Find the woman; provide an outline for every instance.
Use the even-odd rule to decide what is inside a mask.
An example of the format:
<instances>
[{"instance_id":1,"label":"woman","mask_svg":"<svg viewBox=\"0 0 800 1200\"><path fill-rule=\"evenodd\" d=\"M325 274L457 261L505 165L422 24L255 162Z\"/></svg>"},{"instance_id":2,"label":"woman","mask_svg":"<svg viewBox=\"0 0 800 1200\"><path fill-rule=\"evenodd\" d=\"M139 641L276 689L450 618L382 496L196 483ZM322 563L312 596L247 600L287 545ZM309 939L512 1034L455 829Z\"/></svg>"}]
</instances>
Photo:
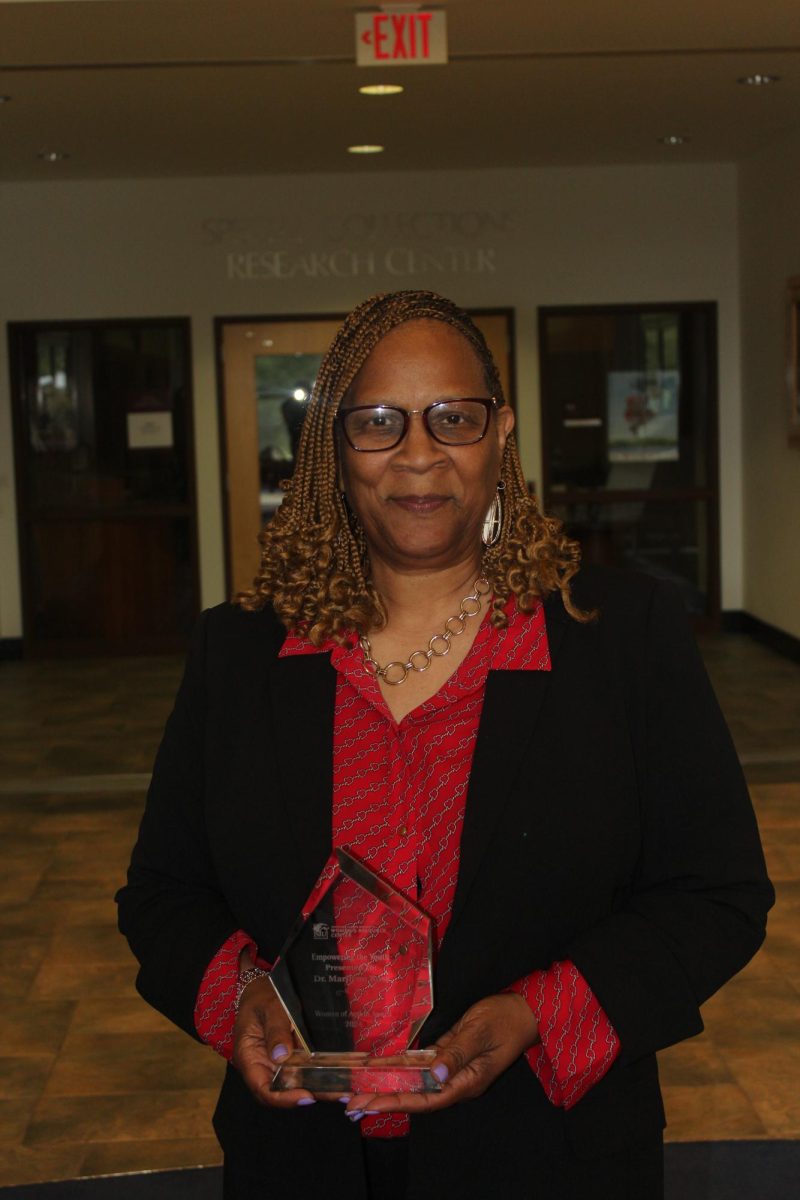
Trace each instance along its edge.
<instances>
[{"instance_id":1,"label":"woman","mask_svg":"<svg viewBox=\"0 0 800 1200\"><path fill-rule=\"evenodd\" d=\"M367 300L348 317L322 364L285 501L264 533L261 569L250 593L203 615L159 754L127 885L119 894L120 924L141 964L138 988L161 1012L232 1059L214 1120L226 1158L226 1196L476 1197L658 1197L661 1193L663 1117L654 1051L702 1030L699 1005L750 958L761 942L772 897L739 764L674 594L648 577L578 569L578 549L527 495L498 375L482 337L465 313L430 292L406 292ZM294 1045L291 1032L267 973L333 846L345 846L428 912L436 927L435 1006L419 1042L436 1048L433 1070L444 1086L434 1095L314 1097L306 1091L269 1092L273 1071Z\"/></svg>"}]
</instances>

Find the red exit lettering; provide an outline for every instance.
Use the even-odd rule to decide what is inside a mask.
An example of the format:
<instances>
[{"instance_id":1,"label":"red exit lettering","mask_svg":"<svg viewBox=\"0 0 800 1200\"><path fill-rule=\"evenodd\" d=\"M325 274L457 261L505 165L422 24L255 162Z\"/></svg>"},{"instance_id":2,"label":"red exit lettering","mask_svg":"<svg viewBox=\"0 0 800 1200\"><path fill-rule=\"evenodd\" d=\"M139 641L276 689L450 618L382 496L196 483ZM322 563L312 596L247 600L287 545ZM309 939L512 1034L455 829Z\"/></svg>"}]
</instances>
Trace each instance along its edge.
<instances>
[{"instance_id":1,"label":"red exit lettering","mask_svg":"<svg viewBox=\"0 0 800 1200\"><path fill-rule=\"evenodd\" d=\"M372 27L364 31L361 36L364 43L373 47L375 58L382 61L425 59L430 58L430 41L429 28L432 15L429 11L405 14L377 13L372 15Z\"/></svg>"}]
</instances>

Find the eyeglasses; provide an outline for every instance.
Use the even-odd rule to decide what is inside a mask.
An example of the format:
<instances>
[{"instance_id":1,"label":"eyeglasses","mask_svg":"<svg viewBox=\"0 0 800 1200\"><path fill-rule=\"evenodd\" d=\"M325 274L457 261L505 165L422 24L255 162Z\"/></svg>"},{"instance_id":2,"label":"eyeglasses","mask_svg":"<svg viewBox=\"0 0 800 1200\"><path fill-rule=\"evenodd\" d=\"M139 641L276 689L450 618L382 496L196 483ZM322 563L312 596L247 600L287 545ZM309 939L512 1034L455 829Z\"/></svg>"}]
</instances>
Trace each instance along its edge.
<instances>
[{"instance_id":1,"label":"eyeglasses","mask_svg":"<svg viewBox=\"0 0 800 1200\"><path fill-rule=\"evenodd\" d=\"M435 402L421 410L410 410L383 404L340 409L336 418L350 447L359 452L372 452L394 449L408 433L411 415L421 415L426 430L433 439L441 444L455 446L471 445L482 440L488 429L491 412L497 407L497 399L493 398L462 398Z\"/></svg>"}]
</instances>

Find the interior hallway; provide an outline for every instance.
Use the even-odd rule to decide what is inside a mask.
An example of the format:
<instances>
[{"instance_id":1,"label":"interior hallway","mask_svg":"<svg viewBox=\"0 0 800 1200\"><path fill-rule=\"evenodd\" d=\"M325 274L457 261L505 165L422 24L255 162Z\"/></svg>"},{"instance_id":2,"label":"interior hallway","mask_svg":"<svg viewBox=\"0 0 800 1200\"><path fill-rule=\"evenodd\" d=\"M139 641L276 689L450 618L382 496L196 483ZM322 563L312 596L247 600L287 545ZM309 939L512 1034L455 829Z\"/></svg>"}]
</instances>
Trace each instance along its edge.
<instances>
[{"instance_id":1,"label":"interior hallway","mask_svg":"<svg viewBox=\"0 0 800 1200\"><path fill-rule=\"evenodd\" d=\"M116 929L112 895L122 879L137 825L152 758L181 670L176 659L128 659L111 661L0 663L0 833L4 850L0 889L0 1186L83 1175L216 1163L221 1158L209 1124L223 1063L148 1008L134 992L135 965ZM727 635L705 643L704 653L750 782L778 898L766 947L749 968L705 1007L706 1033L660 1055L671 1140L800 1138L800 954L800 667L743 637Z\"/></svg>"}]
</instances>

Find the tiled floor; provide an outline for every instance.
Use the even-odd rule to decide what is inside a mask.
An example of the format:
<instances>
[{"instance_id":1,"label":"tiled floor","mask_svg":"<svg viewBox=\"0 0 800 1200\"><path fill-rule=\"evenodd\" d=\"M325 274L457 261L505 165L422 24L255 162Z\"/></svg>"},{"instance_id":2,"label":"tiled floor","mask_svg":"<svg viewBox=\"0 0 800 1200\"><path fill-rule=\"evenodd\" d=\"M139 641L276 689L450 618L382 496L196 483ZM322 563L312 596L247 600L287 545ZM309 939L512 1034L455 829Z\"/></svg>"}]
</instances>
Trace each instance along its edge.
<instances>
[{"instance_id":1,"label":"tiled floor","mask_svg":"<svg viewBox=\"0 0 800 1200\"><path fill-rule=\"evenodd\" d=\"M222 1063L147 1007L133 992L134 964L116 929L112 894L123 876L142 803L144 782L180 671L176 660L144 659L112 662L0 664L0 834L3 846L0 908L0 1184L219 1162L210 1124ZM748 773L779 898L768 945L748 969L705 1006L706 1033L660 1056L672 1139L800 1137L800 932L800 668L741 637L725 637L706 644L703 649Z\"/></svg>"}]
</instances>

